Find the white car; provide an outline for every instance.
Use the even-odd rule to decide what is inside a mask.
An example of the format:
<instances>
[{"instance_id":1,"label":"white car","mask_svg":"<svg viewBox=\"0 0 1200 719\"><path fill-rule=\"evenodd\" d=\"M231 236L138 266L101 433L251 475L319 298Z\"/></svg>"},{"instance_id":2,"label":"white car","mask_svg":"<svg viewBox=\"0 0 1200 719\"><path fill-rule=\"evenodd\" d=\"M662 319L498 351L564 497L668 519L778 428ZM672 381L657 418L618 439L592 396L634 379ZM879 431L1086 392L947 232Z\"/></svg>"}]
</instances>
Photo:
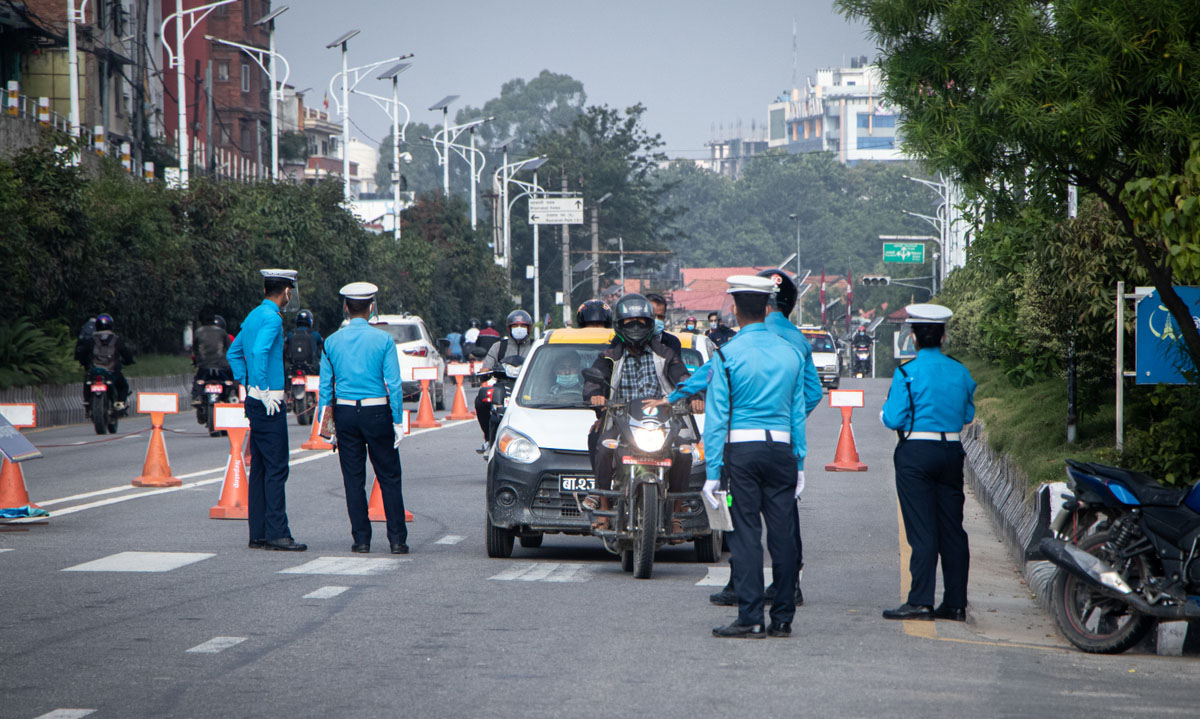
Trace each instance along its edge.
<instances>
[{"instance_id":1,"label":"white car","mask_svg":"<svg viewBox=\"0 0 1200 719\"><path fill-rule=\"evenodd\" d=\"M812 347L812 359L820 378L821 384L826 387L835 389L839 387L841 372L841 355L838 350L836 342L831 333L817 326L801 326L800 330L809 341Z\"/></svg>"},{"instance_id":2,"label":"white car","mask_svg":"<svg viewBox=\"0 0 1200 719\"><path fill-rule=\"evenodd\" d=\"M402 389L405 399L418 397L420 393L420 382L413 379L413 369L420 367L433 367L437 369L437 379L431 386L432 399L437 410L444 410L443 388L445 373L445 362L425 324L419 316L408 314L397 315L385 314L373 317L370 321L372 325L389 333L394 339L402 376Z\"/></svg>"}]
</instances>

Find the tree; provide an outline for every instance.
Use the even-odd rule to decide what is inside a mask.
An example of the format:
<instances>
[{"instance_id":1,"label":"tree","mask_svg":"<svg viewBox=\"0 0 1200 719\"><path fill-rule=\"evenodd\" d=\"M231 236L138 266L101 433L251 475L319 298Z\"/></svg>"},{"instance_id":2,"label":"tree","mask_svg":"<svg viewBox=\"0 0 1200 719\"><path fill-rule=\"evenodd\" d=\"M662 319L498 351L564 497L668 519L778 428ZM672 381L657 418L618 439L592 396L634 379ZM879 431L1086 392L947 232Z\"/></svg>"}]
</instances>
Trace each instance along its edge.
<instances>
[{"instance_id":1,"label":"tree","mask_svg":"<svg viewBox=\"0 0 1200 719\"><path fill-rule=\"evenodd\" d=\"M544 70L529 82L519 78L508 81L501 88L499 96L488 101L481 108L465 107L456 113L455 122L459 124L486 117L495 117L493 121L482 126L478 131L484 145L489 146L509 138L516 138L511 149L529 148L537 137L570 125L584 111L587 97L581 82L567 75Z\"/></svg>"},{"instance_id":2,"label":"tree","mask_svg":"<svg viewBox=\"0 0 1200 719\"><path fill-rule=\"evenodd\" d=\"M930 3L923 0L837 0L836 6L849 17L865 20L882 53L880 62L886 81L885 99L905 113L905 148L938 169L957 174L971 191L994 200L1018 187L1053 188L1058 195L1072 182L1101 199L1116 217L1130 253L1135 255L1180 327L1192 361L1200 367L1200 333L1172 283L1194 281L1200 274L1190 256L1195 245L1173 244L1151 223L1139 223L1134 209L1137 179L1183 175L1193 138L1200 137L1200 16L1171 0L1065 0L1061 2L965 0L953 3ZM1169 182L1158 186L1171 192Z\"/></svg>"}]
</instances>

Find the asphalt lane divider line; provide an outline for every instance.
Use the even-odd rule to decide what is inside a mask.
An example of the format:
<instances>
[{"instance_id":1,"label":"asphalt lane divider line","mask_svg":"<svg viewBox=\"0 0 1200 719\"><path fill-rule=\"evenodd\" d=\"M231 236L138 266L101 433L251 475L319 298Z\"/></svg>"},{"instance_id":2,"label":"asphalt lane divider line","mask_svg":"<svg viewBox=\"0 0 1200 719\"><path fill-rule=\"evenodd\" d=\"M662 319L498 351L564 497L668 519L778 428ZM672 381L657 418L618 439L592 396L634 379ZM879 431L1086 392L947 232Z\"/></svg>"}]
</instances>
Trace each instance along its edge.
<instances>
[{"instance_id":1,"label":"asphalt lane divider line","mask_svg":"<svg viewBox=\"0 0 1200 719\"><path fill-rule=\"evenodd\" d=\"M300 565L276 572L282 574L298 574L370 576L397 569L399 564L412 561L412 558L366 558L327 556L323 556Z\"/></svg>"},{"instance_id":2,"label":"asphalt lane divider line","mask_svg":"<svg viewBox=\"0 0 1200 719\"><path fill-rule=\"evenodd\" d=\"M36 717L35 719L81 719L96 712L96 709L66 708L60 708Z\"/></svg>"},{"instance_id":3,"label":"asphalt lane divider line","mask_svg":"<svg viewBox=\"0 0 1200 719\"><path fill-rule=\"evenodd\" d=\"M447 535L437 540L434 544L443 545L453 545L457 544L465 539L465 537L457 535Z\"/></svg>"},{"instance_id":4,"label":"asphalt lane divider line","mask_svg":"<svg viewBox=\"0 0 1200 719\"><path fill-rule=\"evenodd\" d=\"M350 588L346 586L326 586L318 589L303 596L304 599L328 599L333 598L347 591Z\"/></svg>"},{"instance_id":5,"label":"asphalt lane divider line","mask_svg":"<svg viewBox=\"0 0 1200 719\"><path fill-rule=\"evenodd\" d=\"M215 553L161 552L125 551L66 568L61 571L68 572L167 572L214 557Z\"/></svg>"},{"instance_id":6,"label":"asphalt lane divider line","mask_svg":"<svg viewBox=\"0 0 1200 719\"><path fill-rule=\"evenodd\" d=\"M217 636L201 644L186 650L186 653L209 654L216 654L244 642L248 638L242 637L237 637Z\"/></svg>"},{"instance_id":7,"label":"asphalt lane divider line","mask_svg":"<svg viewBox=\"0 0 1200 719\"><path fill-rule=\"evenodd\" d=\"M525 563L519 564L489 578L491 580L532 582L539 581L553 583L570 583L587 582L590 576L583 564L546 562L548 563Z\"/></svg>"}]
</instances>

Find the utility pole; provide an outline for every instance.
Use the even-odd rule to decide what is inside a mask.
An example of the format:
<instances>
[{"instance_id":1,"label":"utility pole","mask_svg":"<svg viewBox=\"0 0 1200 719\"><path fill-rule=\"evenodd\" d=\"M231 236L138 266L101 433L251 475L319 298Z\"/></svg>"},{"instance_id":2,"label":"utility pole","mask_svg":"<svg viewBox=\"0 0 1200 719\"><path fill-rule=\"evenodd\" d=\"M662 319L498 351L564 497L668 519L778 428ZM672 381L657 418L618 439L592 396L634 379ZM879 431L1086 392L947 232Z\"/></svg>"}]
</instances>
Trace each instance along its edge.
<instances>
[{"instance_id":1,"label":"utility pole","mask_svg":"<svg viewBox=\"0 0 1200 719\"><path fill-rule=\"evenodd\" d=\"M204 159L206 173L212 174L215 167L215 163L212 159L214 155L214 150L212 142L212 126L214 118L213 113L214 111L212 93L213 88L212 83L212 60L208 59L205 81L206 97L205 149L206 155Z\"/></svg>"},{"instance_id":2,"label":"utility pole","mask_svg":"<svg viewBox=\"0 0 1200 719\"><path fill-rule=\"evenodd\" d=\"M562 224L561 226L563 253L563 271L564 279L563 288L564 326L566 326L566 308L570 306L570 264L569 259L570 235L569 224ZM561 171L561 191L565 197L568 189L567 171L565 165Z\"/></svg>"},{"instance_id":3,"label":"utility pole","mask_svg":"<svg viewBox=\"0 0 1200 719\"><path fill-rule=\"evenodd\" d=\"M599 209L598 204L592 208L591 239L592 261L592 297L599 297L600 293L600 277L598 257L599 243Z\"/></svg>"}]
</instances>

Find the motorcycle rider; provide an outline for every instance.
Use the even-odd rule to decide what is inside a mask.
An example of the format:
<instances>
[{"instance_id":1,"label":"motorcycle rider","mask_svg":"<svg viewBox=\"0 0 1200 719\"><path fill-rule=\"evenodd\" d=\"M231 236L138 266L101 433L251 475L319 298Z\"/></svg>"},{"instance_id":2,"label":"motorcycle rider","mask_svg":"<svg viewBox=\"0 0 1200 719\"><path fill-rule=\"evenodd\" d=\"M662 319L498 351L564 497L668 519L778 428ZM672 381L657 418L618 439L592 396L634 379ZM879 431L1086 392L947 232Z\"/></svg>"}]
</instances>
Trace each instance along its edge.
<instances>
[{"instance_id":1,"label":"motorcycle rider","mask_svg":"<svg viewBox=\"0 0 1200 719\"><path fill-rule=\"evenodd\" d=\"M682 348L680 340L672 334L665 332L666 309L667 305L666 299L662 295L650 293L644 296L651 304L655 318L655 336L682 357Z\"/></svg>"},{"instance_id":2,"label":"motorcycle rider","mask_svg":"<svg viewBox=\"0 0 1200 719\"><path fill-rule=\"evenodd\" d=\"M711 311L708 315L708 329L705 334L718 348L723 345L735 336L735 331L724 325L720 318L719 313Z\"/></svg>"},{"instance_id":3,"label":"motorcycle rider","mask_svg":"<svg viewBox=\"0 0 1200 719\"><path fill-rule=\"evenodd\" d=\"M308 374L318 374L321 356L323 350L323 339L319 332L313 327L314 317L311 311L303 309L297 314L295 328L286 336L283 351L287 373L290 375L298 369Z\"/></svg>"},{"instance_id":4,"label":"motorcycle rider","mask_svg":"<svg viewBox=\"0 0 1200 719\"><path fill-rule=\"evenodd\" d=\"M465 360L472 361L472 351L474 348L480 332L479 325L479 320L475 318L471 318L468 327L463 334L463 356Z\"/></svg>"},{"instance_id":5,"label":"motorcycle rider","mask_svg":"<svg viewBox=\"0 0 1200 719\"><path fill-rule=\"evenodd\" d=\"M684 329L686 333L693 334L697 332L697 321L694 316L690 316L686 318Z\"/></svg>"},{"instance_id":6,"label":"motorcycle rider","mask_svg":"<svg viewBox=\"0 0 1200 719\"><path fill-rule=\"evenodd\" d=\"M866 349L868 352L868 367L869 365L869 355L872 345L872 340L871 336L867 334L865 326L859 325L851 341L852 347L855 350ZM856 356L853 367L857 372L858 359Z\"/></svg>"},{"instance_id":7,"label":"motorcycle rider","mask_svg":"<svg viewBox=\"0 0 1200 719\"><path fill-rule=\"evenodd\" d=\"M604 328L612 328L613 321L611 307L601 299L589 299L580 305L576 312L575 321L576 327L583 328L595 327Z\"/></svg>"},{"instance_id":8,"label":"motorcycle rider","mask_svg":"<svg viewBox=\"0 0 1200 719\"><path fill-rule=\"evenodd\" d=\"M104 313L97 315L91 345L82 345L79 359L86 368L103 368L112 376L117 397L113 404L113 409L123 412L129 392L129 385L121 370L124 365L131 365L135 363L132 352L121 337L113 331L114 321L110 315ZM90 394L87 405L90 414Z\"/></svg>"},{"instance_id":9,"label":"motorcycle rider","mask_svg":"<svg viewBox=\"0 0 1200 719\"><path fill-rule=\"evenodd\" d=\"M532 319L528 312L517 308L508 314L506 321L508 335L501 340L492 344L483 362L485 371L502 370L501 360L514 354L523 357L528 355L533 343L532 330ZM486 452L494 435L496 424L492 419L491 402L486 398L487 388L478 393L475 400L476 416L484 435L484 442L480 452ZM484 336L486 329L479 334Z\"/></svg>"},{"instance_id":10,"label":"motorcycle rider","mask_svg":"<svg viewBox=\"0 0 1200 719\"><path fill-rule=\"evenodd\" d=\"M619 437L619 430L615 427L603 428L603 408L609 400L624 403L637 400L661 398L670 393L675 386L690 376L678 352L667 345L654 332L654 311L649 301L639 293L624 294L617 302L614 311L615 341L604 350L592 366L610 380L610 390L590 381L584 381L583 398L596 408L598 419L588 434L588 446L598 490L612 490L614 452L601 444L601 440ZM686 491L691 467L691 455L676 452L669 474L668 490L672 492ZM609 509L607 498L590 496L584 501L590 509ZM599 517L594 528L607 529L609 524L606 517ZM693 411L701 411L703 405L700 400L693 400ZM683 529L674 521L671 532L678 533ZM678 500L674 511L681 511Z\"/></svg>"},{"instance_id":11,"label":"motorcycle rider","mask_svg":"<svg viewBox=\"0 0 1200 719\"><path fill-rule=\"evenodd\" d=\"M222 382L233 379L232 371L226 356L228 349L232 342L225 325L223 316L213 314L202 319L202 326L197 329L194 336L192 357L194 365L197 369L192 388L192 406L201 405L204 383L208 380Z\"/></svg>"}]
</instances>

